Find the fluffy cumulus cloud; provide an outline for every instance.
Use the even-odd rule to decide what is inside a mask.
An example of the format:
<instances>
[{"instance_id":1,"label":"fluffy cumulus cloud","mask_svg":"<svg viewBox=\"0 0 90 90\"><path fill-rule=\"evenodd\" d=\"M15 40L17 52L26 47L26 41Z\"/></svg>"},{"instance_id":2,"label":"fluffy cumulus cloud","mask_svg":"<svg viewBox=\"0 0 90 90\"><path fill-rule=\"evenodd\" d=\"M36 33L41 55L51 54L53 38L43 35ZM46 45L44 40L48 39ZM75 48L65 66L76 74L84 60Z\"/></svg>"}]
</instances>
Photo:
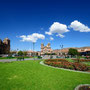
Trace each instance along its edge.
<instances>
[{"instance_id":1,"label":"fluffy cumulus cloud","mask_svg":"<svg viewBox=\"0 0 90 90\"><path fill-rule=\"evenodd\" d=\"M65 33L70 31L68 30L66 25L64 24L62 24L58 22L54 22L49 29L49 32L45 32L45 34L51 35L55 33L57 34L57 36L63 37L65 36L61 34Z\"/></svg>"},{"instance_id":2,"label":"fluffy cumulus cloud","mask_svg":"<svg viewBox=\"0 0 90 90\"><path fill-rule=\"evenodd\" d=\"M30 35L25 36L27 35L23 35L19 37L23 39L20 41L26 41L31 42L35 42L39 39L45 39L45 36L42 34L34 33Z\"/></svg>"},{"instance_id":3,"label":"fluffy cumulus cloud","mask_svg":"<svg viewBox=\"0 0 90 90\"><path fill-rule=\"evenodd\" d=\"M74 29L72 30L83 32L90 32L90 28L87 26L83 24L77 20L76 20L72 22L71 23L69 27Z\"/></svg>"},{"instance_id":4,"label":"fluffy cumulus cloud","mask_svg":"<svg viewBox=\"0 0 90 90\"><path fill-rule=\"evenodd\" d=\"M55 39L52 37L50 37L51 42L53 40Z\"/></svg>"}]
</instances>

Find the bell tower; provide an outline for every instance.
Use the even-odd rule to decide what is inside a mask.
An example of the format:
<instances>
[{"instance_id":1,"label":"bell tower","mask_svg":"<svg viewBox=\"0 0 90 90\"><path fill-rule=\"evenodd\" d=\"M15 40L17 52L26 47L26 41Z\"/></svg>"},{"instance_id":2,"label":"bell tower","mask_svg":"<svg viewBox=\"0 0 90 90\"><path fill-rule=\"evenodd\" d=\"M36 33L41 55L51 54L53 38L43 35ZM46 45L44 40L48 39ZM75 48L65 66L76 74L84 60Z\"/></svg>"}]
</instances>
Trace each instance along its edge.
<instances>
[{"instance_id":1,"label":"bell tower","mask_svg":"<svg viewBox=\"0 0 90 90\"><path fill-rule=\"evenodd\" d=\"M48 42L47 47L50 47L50 43L49 44Z\"/></svg>"},{"instance_id":2,"label":"bell tower","mask_svg":"<svg viewBox=\"0 0 90 90\"><path fill-rule=\"evenodd\" d=\"M43 54L44 46L43 42L41 45L41 54Z\"/></svg>"},{"instance_id":3,"label":"bell tower","mask_svg":"<svg viewBox=\"0 0 90 90\"><path fill-rule=\"evenodd\" d=\"M10 40L7 38L6 37L3 41L4 44L10 45Z\"/></svg>"},{"instance_id":4,"label":"bell tower","mask_svg":"<svg viewBox=\"0 0 90 90\"><path fill-rule=\"evenodd\" d=\"M41 47L42 50L44 48L44 44L42 42Z\"/></svg>"},{"instance_id":5,"label":"bell tower","mask_svg":"<svg viewBox=\"0 0 90 90\"><path fill-rule=\"evenodd\" d=\"M8 54L10 51L10 40L7 38L6 37L3 41L4 47L4 53Z\"/></svg>"}]
</instances>

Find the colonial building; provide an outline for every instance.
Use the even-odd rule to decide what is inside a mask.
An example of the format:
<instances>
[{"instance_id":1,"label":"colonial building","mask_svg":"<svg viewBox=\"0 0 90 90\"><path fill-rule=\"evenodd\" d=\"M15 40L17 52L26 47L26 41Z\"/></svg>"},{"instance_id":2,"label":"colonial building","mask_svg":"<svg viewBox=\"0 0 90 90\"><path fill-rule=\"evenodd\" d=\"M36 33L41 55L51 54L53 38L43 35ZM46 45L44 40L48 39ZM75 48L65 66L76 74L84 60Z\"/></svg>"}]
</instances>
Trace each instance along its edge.
<instances>
[{"instance_id":1,"label":"colonial building","mask_svg":"<svg viewBox=\"0 0 90 90\"><path fill-rule=\"evenodd\" d=\"M0 54L8 54L10 51L10 40L7 38L6 38L2 41L0 38Z\"/></svg>"},{"instance_id":2,"label":"colonial building","mask_svg":"<svg viewBox=\"0 0 90 90\"><path fill-rule=\"evenodd\" d=\"M41 55L44 55L46 53L52 53L53 50L52 50L49 42L45 47L43 43L42 42L41 47Z\"/></svg>"},{"instance_id":3,"label":"colonial building","mask_svg":"<svg viewBox=\"0 0 90 90\"><path fill-rule=\"evenodd\" d=\"M29 56L34 56L39 54L37 53L39 52L30 50L28 51L27 52L28 57Z\"/></svg>"},{"instance_id":4,"label":"colonial building","mask_svg":"<svg viewBox=\"0 0 90 90\"><path fill-rule=\"evenodd\" d=\"M77 49L77 50L81 55L85 55L89 54L90 56L90 47L81 47L79 48L75 47L71 47L67 48L59 49L52 50L49 42L45 47L43 43L42 42L41 47L41 51L37 53L40 55L44 55L45 53L52 54L50 53L55 53L57 55L67 55L70 48Z\"/></svg>"},{"instance_id":5,"label":"colonial building","mask_svg":"<svg viewBox=\"0 0 90 90\"><path fill-rule=\"evenodd\" d=\"M77 49L78 52L82 54L80 55L83 55L90 54L90 47L82 47L78 48L72 47L71 48ZM58 55L65 54L67 55L70 48L65 48L61 49L54 50L52 51Z\"/></svg>"}]
</instances>

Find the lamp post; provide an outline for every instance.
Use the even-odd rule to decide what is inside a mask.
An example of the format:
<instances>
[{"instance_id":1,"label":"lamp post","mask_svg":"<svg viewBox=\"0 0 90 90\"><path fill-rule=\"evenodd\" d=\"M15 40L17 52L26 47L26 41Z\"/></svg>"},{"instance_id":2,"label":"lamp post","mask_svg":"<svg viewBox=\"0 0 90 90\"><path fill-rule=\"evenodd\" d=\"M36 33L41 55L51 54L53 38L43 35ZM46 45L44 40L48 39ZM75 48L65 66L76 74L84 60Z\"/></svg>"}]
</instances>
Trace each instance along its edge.
<instances>
[{"instance_id":1,"label":"lamp post","mask_svg":"<svg viewBox=\"0 0 90 90\"><path fill-rule=\"evenodd\" d=\"M19 49L17 47L16 52L18 54Z\"/></svg>"},{"instance_id":2,"label":"lamp post","mask_svg":"<svg viewBox=\"0 0 90 90\"><path fill-rule=\"evenodd\" d=\"M60 45L61 50L60 51L60 55L62 55L61 49L62 50L63 49L63 45Z\"/></svg>"},{"instance_id":3,"label":"lamp post","mask_svg":"<svg viewBox=\"0 0 90 90\"><path fill-rule=\"evenodd\" d=\"M35 61L34 49L35 43L36 42L33 42L33 55Z\"/></svg>"}]
</instances>

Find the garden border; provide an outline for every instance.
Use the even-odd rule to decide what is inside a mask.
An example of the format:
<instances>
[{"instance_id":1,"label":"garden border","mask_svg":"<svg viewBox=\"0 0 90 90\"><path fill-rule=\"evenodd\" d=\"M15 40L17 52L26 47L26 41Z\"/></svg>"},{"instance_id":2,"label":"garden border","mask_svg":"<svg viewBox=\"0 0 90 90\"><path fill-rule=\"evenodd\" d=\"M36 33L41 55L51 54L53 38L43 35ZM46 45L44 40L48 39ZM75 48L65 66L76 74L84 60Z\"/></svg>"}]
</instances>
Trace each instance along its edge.
<instances>
[{"instance_id":1,"label":"garden border","mask_svg":"<svg viewBox=\"0 0 90 90\"><path fill-rule=\"evenodd\" d=\"M69 71L82 73L90 74L90 72L77 71L68 69L61 68L55 67L48 65L44 64L43 60L42 62L41 60L40 64L45 66L52 67L52 68L64 70Z\"/></svg>"},{"instance_id":2,"label":"garden border","mask_svg":"<svg viewBox=\"0 0 90 90\"><path fill-rule=\"evenodd\" d=\"M82 86L90 86L90 84L81 84L77 86L74 90L80 90L78 89Z\"/></svg>"}]
</instances>

